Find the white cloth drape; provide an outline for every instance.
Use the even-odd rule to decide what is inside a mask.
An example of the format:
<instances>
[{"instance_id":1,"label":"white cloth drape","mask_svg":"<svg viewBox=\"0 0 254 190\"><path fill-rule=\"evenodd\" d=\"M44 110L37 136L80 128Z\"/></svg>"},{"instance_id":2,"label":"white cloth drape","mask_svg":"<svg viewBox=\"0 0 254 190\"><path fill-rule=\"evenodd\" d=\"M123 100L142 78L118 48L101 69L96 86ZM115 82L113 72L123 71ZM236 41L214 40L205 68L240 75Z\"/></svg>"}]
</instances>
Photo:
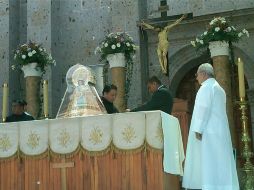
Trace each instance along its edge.
<instances>
[{"instance_id":1,"label":"white cloth drape","mask_svg":"<svg viewBox=\"0 0 254 190\"><path fill-rule=\"evenodd\" d=\"M108 115L101 115L99 116L94 116L86 117L82 118L81 133L81 144L85 150L93 152L94 151L102 151L108 148L112 140L111 131L112 121L112 117L108 117Z\"/></svg>"},{"instance_id":2,"label":"white cloth drape","mask_svg":"<svg viewBox=\"0 0 254 190\"><path fill-rule=\"evenodd\" d=\"M69 154L74 152L81 145L83 149L91 153L103 151L110 148L111 142L118 149L124 151L140 149L147 142L150 147L162 150L164 144L164 170L169 173L182 175L182 161L184 157L183 152L181 133L178 120L174 117L160 111L148 111L150 112L126 113L122 113L83 117L59 119L32 121L14 123L0 124L0 158L4 159L13 156L19 149L24 154L28 156L34 156L39 155L45 152L49 149L58 154Z\"/></svg>"},{"instance_id":3,"label":"white cloth drape","mask_svg":"<svg viewBox=\"0 0 254 190\"><path fill-rule=\"evenodd\" d=\"M20 127L19 142L20 142L19 147L20 145L20 150L26 155L32 156L34 155L38 155L43 153L47 150L48 146L48 120L41 120L43 121L32 122L26 121L28 122L21 122L19 123Z\"/></svg>"},{"instance_id":4,"label":"white cloth drape","mask_svg":"<svg viewBox=\"0 0 254 190\"><path fill-rule=\"evenodd\" d=\"M162 124L162 120L161 113L163 112L153 111L149 111L151 112L146 112L146 140L149 145L150 146L157 149L163 149L163 135Z\"/></svg>"},{"instance_id":5,"label":"white cloth drape","mask_svg":"<svg viewBox=\"0 0 254 190\"><path fill-rule=\"evenodd\" d=\"M66 154L74 152L78 147L80 140L80 118L67 118L69 119L64 119L52 120L49 124L49 136L50 140L49 142L51 150L56 153L61 154Z\"/></svg>"},{"instance_id":6,"label":"white cloth drape","mask_svg":"<svg viewBox=\"0 0 254 190\"><path fill-rule=\"evenodd\" d=\"M9 124L1 124L0 129L0 158L4 158L13 156L17 151L18 149L19 142L18 133L19 135L18 128L18 123L11 123Z\"/></svg>"},{"instance_id":7,"label":"white cloth drape","mask_svg":"<svg viewBox=\"0 0 254 190\"><path fill-rule=\"evenodd\" d=\"M145 114L143 113L123 113L119 114L114 114L113 117L113 129L112 133L113 139L113 144L118 148L126 150L131 149L136 149L140 147L144 144L145 140Z\"/></svg>"},{"instance_id":8,"label":"white cloth drape","mask_svg":"<svg viewBox=\"0 0 254 190\"><path fill-rule=\"evenodd\" d=\"M183 162L185 158L184 153L182 139L180 125L178 119L174 117L163 112L161 114L162 120L162 124L164 140L164 157L163 162L164 170L165 172L177 175L183 175Z\"/></svg>"}]
</instances>

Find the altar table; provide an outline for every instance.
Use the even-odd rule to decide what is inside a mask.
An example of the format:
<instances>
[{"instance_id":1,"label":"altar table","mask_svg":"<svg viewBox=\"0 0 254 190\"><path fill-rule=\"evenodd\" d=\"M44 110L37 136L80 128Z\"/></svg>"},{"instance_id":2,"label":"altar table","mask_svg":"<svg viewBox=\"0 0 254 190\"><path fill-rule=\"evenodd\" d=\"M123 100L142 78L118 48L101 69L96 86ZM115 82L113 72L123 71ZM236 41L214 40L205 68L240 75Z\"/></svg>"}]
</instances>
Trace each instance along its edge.
<instances>
[{"instance_id":1,"label":"altar table","mask_svg":"<svg viewBox=\"0 0 254 190\"><path fill-rule=\"evenodd\" d=\"M157 111L150 112L124 113L73 118L45 120L24 122L0 124L0 190L100 190L141 190L180 189L179 178L181 171L175 170L173 174L165 174L163 167L163 133L162 126L165 124L162 118L163 112ZM180 146L178 148L173 146L175 152L182 153L184 149ZM178 163L180 166L172 166L173 169L182 167L182 158ZM182 142L181 135L175 134L179 142ZM170 116L171 120L176 118ZM181 126L175 126L176 129Z\"/></svg>"}]
</instances>

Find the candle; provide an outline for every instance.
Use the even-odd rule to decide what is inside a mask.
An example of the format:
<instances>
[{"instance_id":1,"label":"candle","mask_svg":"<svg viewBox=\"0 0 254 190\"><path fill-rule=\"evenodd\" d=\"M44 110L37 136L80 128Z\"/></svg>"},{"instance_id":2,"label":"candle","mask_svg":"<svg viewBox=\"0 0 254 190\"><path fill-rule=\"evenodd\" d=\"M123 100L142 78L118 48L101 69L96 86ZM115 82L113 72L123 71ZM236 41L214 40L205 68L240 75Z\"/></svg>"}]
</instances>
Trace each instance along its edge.
<instances>
[{"instance_id":1,"label":"candle","mask_svg":"<svg viewBox=\"0 0 254 190\"><path fill-rule=\"evenodd\" d=\"M7 112L8 106L7 108L8 102L8 85L9 84L5 83L3 85L3 97L2 112L2 119L4 123L5 121L7 116Z\"/></svg>"},{"instance_id":2,"label":"candle","mask_svg":"<svg viewBox=\"0 0 254 190\"><path fill-rule=\"evenodd\" d=\"M48 82L49 81L45 80L43 82L43 96L44 110L44 115L47 119L48 115Z\"/></svg>"},{"instance_id":3,"label":"candle","mask_svg":"<svg viewBox=\"0 0 254 190\"><path fill-rule=\"evenodd\" d=\"M245 87L244 72L244 64L240 58L238 58L238 70L239 86L239 97L241 98L245 98Z\"/></svg>"}]
</instances>

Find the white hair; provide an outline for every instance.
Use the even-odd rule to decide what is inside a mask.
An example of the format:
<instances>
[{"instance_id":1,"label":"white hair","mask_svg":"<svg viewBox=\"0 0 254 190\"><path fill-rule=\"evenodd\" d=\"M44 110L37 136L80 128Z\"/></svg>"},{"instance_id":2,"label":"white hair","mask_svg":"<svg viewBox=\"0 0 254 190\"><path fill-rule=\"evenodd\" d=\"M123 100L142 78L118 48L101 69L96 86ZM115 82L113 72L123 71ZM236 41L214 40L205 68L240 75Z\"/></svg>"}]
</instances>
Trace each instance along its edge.
<instances>
[{"instance_id":1,"label":"white hair","mask_svg":"<svg viewBox=\"0 0 254 190\"><path fill-rule=\"evenodd\" d=\"M209 76L207 77L214 78L214 73L213 66L211 64L207 63L205 63L201 64L198 68L198 72L203 72L207 74Z\"/></svg>"}]
</instances>

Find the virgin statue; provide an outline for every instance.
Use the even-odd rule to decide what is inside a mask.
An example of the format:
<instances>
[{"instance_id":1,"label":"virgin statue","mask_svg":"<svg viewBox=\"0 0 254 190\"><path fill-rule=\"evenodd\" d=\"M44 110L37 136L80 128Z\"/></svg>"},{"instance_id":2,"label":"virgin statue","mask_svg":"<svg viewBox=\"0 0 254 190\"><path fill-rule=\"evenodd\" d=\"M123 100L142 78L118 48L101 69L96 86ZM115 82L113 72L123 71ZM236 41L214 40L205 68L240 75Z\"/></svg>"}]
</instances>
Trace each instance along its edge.
<instances>
[{"instance_id":1,"label":"virgin statue","mask_svg":"<svg viewBox=\"0 0 254 190\"><path fill-rule=\"evenodd\" d=\"M67 88L58 111L56 118L74 117L92 115L105 114L106 110L94 86L96 82L93 74L91 69L82 65L76 64L69 69L66 75Z\"/></svg>"}]
</instances>

